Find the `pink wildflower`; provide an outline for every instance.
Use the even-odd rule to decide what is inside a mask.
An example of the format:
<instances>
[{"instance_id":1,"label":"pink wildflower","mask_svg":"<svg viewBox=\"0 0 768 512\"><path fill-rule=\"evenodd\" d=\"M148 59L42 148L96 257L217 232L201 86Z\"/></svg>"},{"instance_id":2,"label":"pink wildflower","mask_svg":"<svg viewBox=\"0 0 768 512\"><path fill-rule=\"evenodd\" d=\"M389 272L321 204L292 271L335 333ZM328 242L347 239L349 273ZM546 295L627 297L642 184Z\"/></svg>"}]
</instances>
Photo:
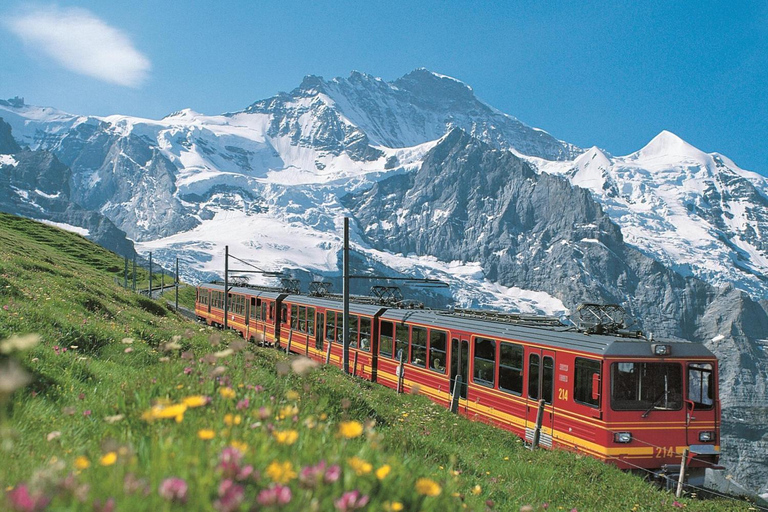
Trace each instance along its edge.
<instances>
[{"instance_id":1,"label":"pink wildflower","mask_svg":"<svg viewBox=\"0 0 768 512\"><path fill-rule=\"evenodd\" d=\"M182 503L186 503L188 488L187 483L183 479L175 477L165 478L160 485L158 491L161 497L169 501Z\"/></svg>"},{"instance_id":2,"label":"pink wildflower","mask_svg":"<svg viewBox=\"0 0 768 512\"><path fill-rule=\"evenodd\" d=\"M91 410L85 410L82 415L86 417L91 415Z\"/></svg>"},{"instance_id":3,"label":"pink wildflower","mask_svg":"<svg viewBox=\"0 0 768 512\"><path fill-rule=\"evenodd\" d=\"M187 375L191 374L193 370L193 368L189 367L185 367L183 371L184 374Z\"/></svg>"},{"instance_id":4,"label":"pink wildflower","mask_svg":"<svg viewBox=\"0 0 768 512\"><path fill-rule=\"evenodd\" d=\"M672 504L673 507L679 508L683 508L684 505L681 503L675 500Z\"/></svg>"},{"instance_id":5,"label":"pink wildflower","mask_svg":"<svg viewBox=\"0 0 768 512\"><path fill-rule=\"evenodd\" d=\"M239 508L243 501L244 497L244 488L229 479L225 479L220 483L218 491L219 497L213 504L214 508L219 512L233 512Z\"/></svg>"},{"instance_id":6,"label":"pink wildflower","mask_svg":"<svg viewBox=\"0 0 768 512\"><path fill-rule=\"evenodd\" d=\"M308 488L313 488L324 479L326 464L324 460L313 466L307 466L301 469L299 476L299 480L303 487Z\"/></svg>"},{"instance_id":7,"label":"pink wildflower","mask_svg":"<svg viewBox=\"0 0 768 512\"><path fill-rule=\"evenodd\" d=\"M116 504L114 497L110 497L103 503L101 503L101 500L97 499L94 501L93 508L94 512L114 512Z\"/></svg>"},{"instance_id":8,"label":"pink wildflower","mask_svg":"<svg viewBox=\"0 0 768 512\"><path fill-rule=\"evenodd\" d=\"M237 449L231 446L228 446L222 450L219 456L219 464L218 468L222 473L225 478L233 478L241 471L240 464L242 457L242 453Z\"/></svg>"},{"instance_id":9,"label":"pink wildflower","mask_svg":"<svg viewBox=\"0 0 768 512\"><path fill-rule=\"evenodd\" d=\"M344 493L339 499L334 502L335 507L341 512L347 512L357 510L362 508L369 502L369 496L363 494L356 490Z\"/></svg>"},{"instance_id":10,"label":"pink wildflower","mask_svg":"<svg viewBox=\"0 0 768 512\"><path fill-rule=\"evenodd\" d=\"M289 503L292 498L292 494L290 488L282 485L276 484L269 488L261 491L257 497L257 502L263 506L275 506L273 505L281 506Z\"/></svg>"},{"instance_id":11,"label":"pink wildflower","mask_svg":"<svg viewBox=\"0 0 768 512\"><path fill-rule=\"evenodd\" d=\"M7 494L9 502L13 510L21 512L35 512L43 510L46 508L50 500L50 498L38 493L30 494L28 487L24 484L21 484Z\"/></svg>"},{"instance_id":12,"label":"pink wildflower","mask_svg":"<svg viewBox=\"0 0 768 512\"><path fill-rule=\"evenodd\" d=\"M236 405L236 410L240 410L248 408L250 402L248 398L239 401Z\"/></svg>"},{"instance_id":13,"label":"pink wildflower","mask_svg":"<svg viewBox=\"0 0 768 512\"><path fill-rule=\"evenodd\" d=\"M329 467L325 473L324 480L327 483L333 483L337 481L340 477L341 473L341 469L339 465L334 465Z\"/></svg>"}]
</instances>

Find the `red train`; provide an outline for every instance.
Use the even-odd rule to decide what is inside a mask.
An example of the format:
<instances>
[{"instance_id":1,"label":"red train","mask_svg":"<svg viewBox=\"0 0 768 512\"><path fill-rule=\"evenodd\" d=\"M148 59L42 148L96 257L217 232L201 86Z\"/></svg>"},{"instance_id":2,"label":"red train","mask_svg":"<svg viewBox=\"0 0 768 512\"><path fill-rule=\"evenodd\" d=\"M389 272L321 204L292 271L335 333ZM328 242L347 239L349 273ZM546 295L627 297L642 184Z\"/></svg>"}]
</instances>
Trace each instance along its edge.
<instances>
[{"instance_id":1,"label":"red train","mask_svg":"<svg viewBox=\"0 0 768 512\"><path fill-rule=\"evenodd\" d=\"M539 436L541 445L582 452L623 469L677 473L685 447L689 449L689 482L703 479L705 469L717 466L720 449L720 407L717 391L717 358L702 344L667 340L654 342L642 337L613 334L588 334L556 323L531 325L443 312L351 303L349 366L357 376L394 388L398 386L398 354L402 354L404 391L416 388L436 402L449 407L457 376L461 376L458 392L459 412L467 417L499 426L529 441L533 440L540 403L544 404ZM228 299L228 327L238 331L246 340L286 346L290 338L291 351L323 362L330 342L332 364L342 366L342 301L232 286ZM223 326L223 285L207 284L197 287L196 315L210 325Z\"/></svg>"}]
</instances>

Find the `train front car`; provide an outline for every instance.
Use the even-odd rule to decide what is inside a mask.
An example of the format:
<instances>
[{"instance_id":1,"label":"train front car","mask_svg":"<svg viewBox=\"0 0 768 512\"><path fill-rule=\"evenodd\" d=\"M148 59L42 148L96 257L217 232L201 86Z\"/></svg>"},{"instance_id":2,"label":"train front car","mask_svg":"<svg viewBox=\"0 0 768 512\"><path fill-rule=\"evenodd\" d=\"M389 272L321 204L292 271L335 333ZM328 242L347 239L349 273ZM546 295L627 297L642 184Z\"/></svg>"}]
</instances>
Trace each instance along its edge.
<instances>
[{"instance_id":1,"label":"train front car","mask_svg":"<svg viewBox=\"0 0 768 512\"><path fill-rule=\"evenodd\" d=\"M717 467L720 450L720 410L717 385L718 379L717 361L714 355L699 343L664 341L654 342L617 339L608 346L604 356L604 375L606 379L601 388L608 400L604 408L606 459L624 469L637 470L651 470L658 473L668 472L674 475L678 472L685 448L689 449L687 480L692 483L703 483L705 469Z\"/></svg>"}]
</instances>

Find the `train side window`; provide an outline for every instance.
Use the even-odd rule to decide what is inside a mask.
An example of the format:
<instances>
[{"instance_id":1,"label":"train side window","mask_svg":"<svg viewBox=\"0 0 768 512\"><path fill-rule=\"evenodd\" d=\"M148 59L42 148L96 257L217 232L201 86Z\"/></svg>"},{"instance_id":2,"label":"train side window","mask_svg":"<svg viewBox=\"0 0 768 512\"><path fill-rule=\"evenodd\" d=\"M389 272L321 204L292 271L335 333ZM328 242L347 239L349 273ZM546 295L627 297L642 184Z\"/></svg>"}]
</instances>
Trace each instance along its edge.
<instances>
[{"instance_id":1,"label":"train side window","mask_svg":"<svg viewBox=\"0 0 768 512\"><path fill-rule=\"evenodd\" d=\"M349 348L358 348L359 326L359 318L357 315L353 315L349 314Z\"/></svg>"},{"instance_id":2,"label":"train side window","mask_svg":"<svg viewBox=\"0 0 768 512\"><path fill-rule=\"evenodd\" d=\"M291 305L290 316L291 329L296 330L297 330L298 326L298 306L294 305Z\"/></svg>"},{"instance_id":3,"label":"train side window","mask_svg":"<svg viewBox=\"0 0 768 512\"><path fill-rule=\"evenodd\" d=\"M528 395L530 399L537 400L539 399L539 376L540 358L538 354L530 354L529 357L528 376L529 374L528 383Z\"/></svg>"},{"instance_id":4,"label":"train side window","mask_svg":"<svg viewBox=\"0 0 768 512\"><path fill-rule=\"evenodd\" d=\"M393 323L388 321L381 321L380 328L380 355L388 357L392 357L393 353L394 331Z\"/></svg>"},{"instance_id":5,"label":"train side window","mask_svg":"<svg viewBox=\"0 0 768 512\"><path fill-rule=\"evenodd\" d=\"M371 339L371 318L361 317L360 320L360 349L370 353Z\"/></svg>"},{"instance_id":6,"label":"train side window","mask_svg":"<svg viewBox=\"0 0 768 512\"><path fill-rule=\"evenodd\" d=\"M695 404L695 408L699 410L712 408L714 404L713 366L708 363L693 363L688 365L688 399Z\"/></svg>"},{"instance_id":7,"label":"train side window","mask_svg":"<svg viewBox=\"0 0 768 512\"><path fill-rule=\"evenodd\" d=\"M594 374L600 376L600 361L577 357L575 358L574 373L574 387L573 396L575 402L592 407L599 407L599 396L595 397L592 392Z\"/></svg>"},{"instance_id":8,"label":"train side window","mask_svg":"<svg viewBox=\"0 0 768 512\"><path fill-rule=\"evenodd\" d=\"M256 306L256 298L252 297L250 299L250 308L249 317L255 319L256 317L255 304Z\"/></svg>"},{"instance_id":9,"label":"train side window","mask_svg":"<svg viewBox=\"0 0 768 512\"><path fill-rule=\"evenodd\" d=\"M283 304L281 304L281 320L282 324L287 324L288 322L288 309L287 305Z\"/></svg>"},{"instance_id":10,"label":"train side window","mask_svg":"<svg viewBox=\"0 0 768 512\"><path fill-rule=\"evenodd\" d=\"M523 385L523 347L519 345L508 343L501 343L500 348L499 373L499 389L505 391L518 395L522 395Z\"/></svg>"},{"instance_id":11,"label":"train side window","mask_svg":"<svg viewBox=\"0 0 768 512\"><path fill-rule=\"evenodd\" d=\"M275 303L269 302L268 307L268 314L269 320L274 320L274 315L275 311L274 304Z\"/></svg>"},{"instance_id":12,"label":"train side window","mask_svg":"<svg viewBox=\"0 0 768 512\"><path fill-rule=\"evenodd\" d=\"M403 361L407 362L409 358L408 348L409 338L409 329L407 325L401 324L396 324L396 333L395 350L394 357L398 358L401 351L403 355Z\"/></svg>"},{"instance_id":13,"label":"train side window","mask_svg":"<svg viewBox=\"0 0 768 512\"><path fill-rule=\"evenodd\" d=\"M445 331L430 329L429 358L431 370L445 374L446 356L447 334Z\"/></svg>"},{"instance_id":14,"label":"train side window","mask_svg":"<svg viewBox=\"0 0 768 512\"><path fill-rule=\"evenodd\" d=\"M328 311L326 321L326 339L330 342L337 342L336 337L336 312L332 311Z\"/></svg>"},{"instance_id":15,"label":"train side window","mask_svg":"<svg viewBox=\"0 0 768 512\"><path fill-rule=\"evenodd\" d=\"M310 335L314 335L315 329L315 308L311 307L307 307L307 330L306 332Z\"/></svg>"},{"instance_id":16,"label":"train side window","mask_svg":"<svg viewBox=\"0 0 768 512\"><path fill-rule=\"evenodd\" d=\"M411 332L411 364L422 367L426 367L427 345L427 331L425 328L413 326Z\"/></svg>"},{"instance_id":17,"label":"train side window","mask_svg":"<svg viewBox=\"0 0 768 512\"><path fill-rule=\"evenodd\" d=\"M298 330L301 332L306 333L307 325L307 310L306 306L299 306Z\"/></svg>"},{"instance_id":18,"label":"train side window","mask_svg":"<svg viewBox=\"0 0 768 512\"><path fill-rule=\"evenodd\" d=\"M543 368L542 391L542 397L545 401L547 403L551 404L553 400L554 378L554 359L548 355L543 358Z\"/></svg>"},{"instance_id":19,"label":"train side window","mask_svg":"<svg viewBox=\"0 0 768 512\"><path fill-rule=\"evenodd\" d=\"M494 387L495 383L496 342L494 340L482 338L476 338L474 341L474 353L473 376L473 382L489 387Z\"/></svg>"}]
</instances>

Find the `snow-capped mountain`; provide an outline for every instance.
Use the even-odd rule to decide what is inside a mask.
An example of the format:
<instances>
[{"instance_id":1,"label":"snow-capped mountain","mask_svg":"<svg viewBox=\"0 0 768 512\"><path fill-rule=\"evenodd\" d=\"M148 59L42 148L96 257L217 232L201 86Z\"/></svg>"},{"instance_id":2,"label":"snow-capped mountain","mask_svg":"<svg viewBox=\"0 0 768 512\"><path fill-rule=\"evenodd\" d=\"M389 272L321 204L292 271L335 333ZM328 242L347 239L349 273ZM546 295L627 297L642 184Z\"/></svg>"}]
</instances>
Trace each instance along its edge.
<instances>
[{"instance_id":1,"label":"snow-capped mountain","mask_svg":"<svg viewBox=\"0 0 768 512\"><path fill-rule=\"evenodd\" d=\"M422 293L437 304L452 298L458 305L563 315L580 301L624 303L644 330L706 343L720 356L726 461L740 479L759 487L768 484L768 429L764 404L768 402L767 315L764 299L768 297L768 249L766 238L768 182L757 174L746 172L721 155L703 153L665 131L637 153L616 158L596 148L584 151L478 101L470 87L452 78L420 69L390 83L358 72L331 81L310 75L295 90L256 102L239 112L208 116L187 109L156 120L117 115L106 117L78 116L24 104L21 100L0 101L0 111L20 145L52 153L71 169L71 199L109 218L156 259L169 264L180 255L187 280L223 273L225 244L234 255L269 270L289 269L305 278L316 276L338 282L342 217L352 216L355 271L437 277L451 284L450 296Z\"/></svg>"}]
</instances>

